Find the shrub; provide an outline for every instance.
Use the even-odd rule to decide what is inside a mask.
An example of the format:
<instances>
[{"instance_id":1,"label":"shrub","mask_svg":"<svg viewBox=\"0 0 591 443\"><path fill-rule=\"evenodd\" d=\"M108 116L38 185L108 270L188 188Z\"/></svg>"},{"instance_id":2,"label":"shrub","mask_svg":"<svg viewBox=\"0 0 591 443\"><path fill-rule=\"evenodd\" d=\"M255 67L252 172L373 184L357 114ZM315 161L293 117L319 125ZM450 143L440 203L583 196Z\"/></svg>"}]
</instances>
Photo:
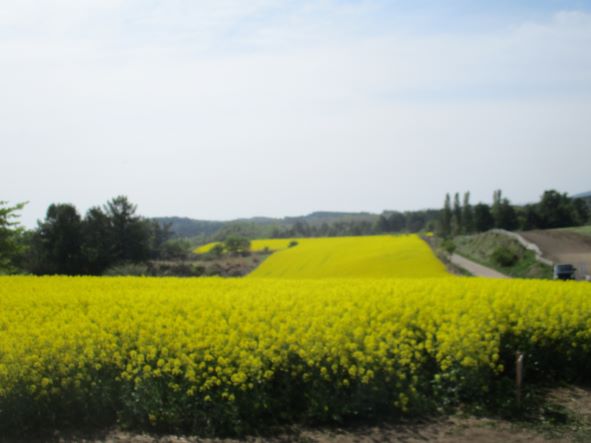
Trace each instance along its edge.
<instances>
[{"instance_id":1,"label":"shrub","mask_svg":"<svg viewBox=\"0 0 591 443\"><path fill-rule=\"evenodd\" d=\"M149 275L148 267L146 264L134 263L123 263L111 267L106 270L103 275L108 276L145 276Z\"/></svg>"},{"instance_id":2,"label":"shrub","mask_svg":"<svg viewBox=\"0 0 591 443\"><path fill-rule=\"evenodd\" d=\"M501 247L496 248L493 252L491 256L494 262L503 267L510 267L516 264L519 258L516 253L510 250L509 248L501 246Z\"/></svg>"},{"instance_id":3,"label":"shrub","mask_svg":"<svg viewBox=\"0 0 591 443\"><path fill-rule=\"evenodd\" d=\"M448 254L452 254L455 252L456 248L456 246L452 239L446 239L442 242L441 246Z\"/></svg>"}]
</instances>

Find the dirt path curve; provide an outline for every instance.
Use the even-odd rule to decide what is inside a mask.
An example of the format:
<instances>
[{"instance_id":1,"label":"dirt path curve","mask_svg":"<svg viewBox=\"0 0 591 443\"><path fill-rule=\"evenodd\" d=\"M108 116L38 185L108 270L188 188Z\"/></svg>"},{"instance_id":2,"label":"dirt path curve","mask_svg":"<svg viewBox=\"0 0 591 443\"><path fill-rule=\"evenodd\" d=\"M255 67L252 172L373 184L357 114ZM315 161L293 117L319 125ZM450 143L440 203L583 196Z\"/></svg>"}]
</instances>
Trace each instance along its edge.
<instances>
[{"instance_id":1,"label":"dirt path curve","mask_svg":"<svg viewBox=\"0 0 591 443\"><path fill-rule=\"evenodd\" d=\"M451 262L455 265L460 267L466 270L475 276L481 277L494 278L511 278L497 271L477 263L454 253L451 257Z\"/></svg>"},{"instance_id":2,"label":"dirt path curve","mask_svg":"<svg viewBox=\"0 0 591 443\"><path fill-rule=\"evenodd\" d=\"M591 237L571 232L560 230L538 230L534 231L520 232L519 234L527 240L537 245L540 249L544 257L548 258L556 263L568 263L572 264L578 269L577 274L577 279L583 279L586 274L591 274Z\"/></svg>"}]
</instances>

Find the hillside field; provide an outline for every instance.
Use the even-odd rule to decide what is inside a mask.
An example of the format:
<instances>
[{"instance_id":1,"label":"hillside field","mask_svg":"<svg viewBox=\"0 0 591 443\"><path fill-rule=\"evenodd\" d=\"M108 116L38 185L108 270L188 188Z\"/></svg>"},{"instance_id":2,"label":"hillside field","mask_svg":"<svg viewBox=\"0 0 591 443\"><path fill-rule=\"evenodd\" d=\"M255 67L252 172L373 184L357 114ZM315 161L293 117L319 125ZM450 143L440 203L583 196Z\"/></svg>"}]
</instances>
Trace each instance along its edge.
<instances>
[{"instance_id":1,"label":"hillside field","mask_svg":"<svg viewBox=\"0 0 591 443\"><path fill-rule=\"evenodd\" d=\"M416 278L448 276L444 266L434 255L428 245L416 235L405 235L397 236L384 235L374 236L280 239L255 240L251 242L251 249L256 251L268 248L276 251L251 273L249 277L288 278L342 278L346 277L367 278L388 278L401 277ZM198 252L205 252L213 247L212 243L199 248ZM291 241L298 241L296 246L288 247Z\"/></svg>"}]
</instances>

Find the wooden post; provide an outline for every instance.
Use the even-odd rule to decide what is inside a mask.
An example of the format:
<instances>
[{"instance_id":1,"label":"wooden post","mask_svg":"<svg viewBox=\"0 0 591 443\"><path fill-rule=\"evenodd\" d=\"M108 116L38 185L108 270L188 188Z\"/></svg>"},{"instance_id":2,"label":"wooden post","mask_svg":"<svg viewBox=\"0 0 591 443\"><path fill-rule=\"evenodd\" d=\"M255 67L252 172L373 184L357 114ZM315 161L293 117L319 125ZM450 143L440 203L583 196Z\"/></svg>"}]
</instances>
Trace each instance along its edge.
<instances>
[{"instance_id":1,"label":"wooden post","mask_svg":"<svg viewBox=\"0 0 591 443\"><path fill-rule=\"evenodd\" d=\"M521 405L522 395L523 371L523 364L524 358L523 353L518 351L516 354L516 380L515 378L516 386L516 402L518 407L522 406Z\"/></svg>"}]
</instances>

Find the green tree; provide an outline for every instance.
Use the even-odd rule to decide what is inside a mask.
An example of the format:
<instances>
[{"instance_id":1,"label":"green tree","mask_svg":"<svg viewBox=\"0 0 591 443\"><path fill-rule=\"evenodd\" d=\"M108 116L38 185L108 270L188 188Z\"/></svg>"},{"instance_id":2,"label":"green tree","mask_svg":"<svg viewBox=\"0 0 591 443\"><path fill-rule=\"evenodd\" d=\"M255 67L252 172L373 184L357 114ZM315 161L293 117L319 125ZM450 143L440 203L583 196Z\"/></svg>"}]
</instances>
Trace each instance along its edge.
<instances>
[{"instance_id":1,"label":"green tree","mask_svg":"<svg viewBox=\"0 0 591 443\"><path fill-rule=\"evenodd\" d=\"M13 206L8 206L8 202L0 201L0 274L5 273L12 273L16 271L15 261L19 255L24 251L24 246L21 240L24 229L18 225L16 220L19 216L18 212L24 208L25 203L20 203Z\"/></svg>"},{"instance_id":2,"label":"green tree","mask_svg":"<svg viewBox=\"0 0 591 443\"><path fill-rule=\"evenodd\" d=\"M114 198L105 205L105 212L110 220L111 226L111 236L113 252L113 257L116 262L140 262L148 259L150 252L150 227L148 222L136 215L137 206L132 204L126 196L119 196Z\"/></svg>"},{"instance_id":3,"label":"green tree","mask_svg":"<svg viewBox=\"0 0 591 443\"><path fill-rule=\"evenodd\" d=\"M474 230L477 232L485 232L494 227L494 220L491 213L490 207L486 204L482 203L479 203L474 206L473 210L474 218Z\"/></svg>"},{"instance_id":4,"label":"green tree","mask_svg":"<svg viewBox=\"0 0 591 443\"><path fill-rule=\"evenodd\" d=\"M171 223L161 223L155 220L148 221L150 232L150 258L157 259L161 257L164 253L164 246L166 242L170 239L172 235L171 230Z\"/></svg>"},{"instance_id":5,"label":"green tree","mask_svg":"<svg viewBox=\"0 0 591 443\"><path fill-rule=\"evenodd\" d=\"M405 214L397 211L393 211L388 218L390 228L392 232L402 232L407 225L407 218Z\"/></svg>"},{"instance_id":6,"label":"green tree","mask_svg":"<svg viewBox=\"0 0 591 443\"><path fill-rule=\"evenodd\" d=\"M250 249L250 242L248 239L241 237L230 237L225 240L224 245L225 249L228 253L236 255L241 254L247 254Z\"/></svg>"},{"instance_id":7,"label":"green tree","mask_svg":"<svg viewBox=\"0 0 591 443\"><path fill-rule=\"evenodd\" d=\"M448 192L445 197L444 207L441 213L440 226L440 235L444 237L448 237L451 233L451 227L452 215L450 194Z\"/></svg>"},{"instance_id":8,"label":"green tree","mask_svg":"<svg viewBox=\"0 0 591 443\"><path fill-rule=\"evenodd\" d=\"M491 214L493 218L494 222L494 226L498 228L500 227L499 224L498 220L500 219L500 209L502 197L502 191L500 190L495 190L493 193L493 202L491 208Z\"/></svg>"},{"instance_id":9,"label":"green tree","mask_svg":"<svg viewBox=\"0 0 591 443\"><path fill-rule=\"evenodd\" d=\"M547 229L563 227L575 225L577 216L573 202L566 194L562 194L554 190L548 190L544 192L538 205L538 211L542 228Z\"/></svg>"},{"instance_id":10,"label":"green tree","mask_svg":"<svg viewBox=\"0 0 591 443\"><path fill-rule=\"evenodd\" d=\"M537 205L533 204L527 204L519 210L518 215L519 222L519 226L521 230L530 230L539 228L541 224Z\"/></svg>"},{"instance_id":11,"label":"green tree","mask_svg":"<svg viewBox=\"0 0 591 443\"><path fill-rule=\"evenodd\" d=\"M378 219L376 225L376 230L381 233L391 232L391 229L388 217L384 214L381 214Z\"/></svg>"},{"instance_id":12,"label":"green tree","mask_svg":"<svg viewBox=\"0 0 591 443\"><path fill-rule=\"evenodd\" d=\"M491 211L494 221L494 225L496 228L508 230L514 230L518 228L519 224L516 211L507 198L503 198L501 189L493 192L493 203Z\"/></svg>"},{"instance_id":13,"label":"green tree","mask_svg":"<svg viewBox=\"0 0 591 443\"><path fill-rule=\"evenodd\" d=\"M495 226L501 229L512 231L518 228L518 221L517 214L513 206L511 205L509 199L503 198L499 205L496 213Z\"/></svg>"},{"instance_id":14,"label":"green tree","mask_svg":"<svg viewBox=\"0 0 591 443\"><path fill-rule=\"evenodd\" d=\"M47 211L45 220L39 223L33 242L36 255L33 272L40 274L51 274L78 275L84 273L84 264L81 247L82 243L82 223L80 215L74 206L70 204L51 204Z\"/></svg>"},{"instance_id":15,"label":"green tree","mask_svg":"<svg viewBox=\"0 0 591 443\"><path fill-rule=\"evenodd\" d=\"M453 236L457 235L461 233L463 229L462 216L462 209L461 209L459 193L455 193L454 198L454 203L452 216L451 229Z\"/></svg>"},{"instance_id":16,"label":"green tree","mask_svg":"<svg viewBox=\"0 0 591 443\"><path fill-rule=\"evenodd\" d=\"M470 235L474 230L474 218L472 206L470 204L470 192L465 192L464 194L462 210L462 214L463 232Z\"/></svg>"},{"instance_id":17,"label":"green tree","mask_svg":"<svg viewBox=\"0 0 591 443\"><path fill-rule=\"evenodd\" d=\"M113 263L114 259L113 238L111 221L105 212L99 207L94 207L89 209L82 223L82 252L87 272L92 275L101 275Z\"/></svg>"},{"instance_id":18,"label":"green tree","mask_svg":"<svg viewBox=\"0 0 591 443\"><path fill-rule=\"evenodd\" d=\"M591 218L591 213L589 205L582 199L578 198L573 200L572 199L572 203L574 212L574 221L576 225L583 225L591 221L590 216Z\"/></svg>"}]
</instances>

